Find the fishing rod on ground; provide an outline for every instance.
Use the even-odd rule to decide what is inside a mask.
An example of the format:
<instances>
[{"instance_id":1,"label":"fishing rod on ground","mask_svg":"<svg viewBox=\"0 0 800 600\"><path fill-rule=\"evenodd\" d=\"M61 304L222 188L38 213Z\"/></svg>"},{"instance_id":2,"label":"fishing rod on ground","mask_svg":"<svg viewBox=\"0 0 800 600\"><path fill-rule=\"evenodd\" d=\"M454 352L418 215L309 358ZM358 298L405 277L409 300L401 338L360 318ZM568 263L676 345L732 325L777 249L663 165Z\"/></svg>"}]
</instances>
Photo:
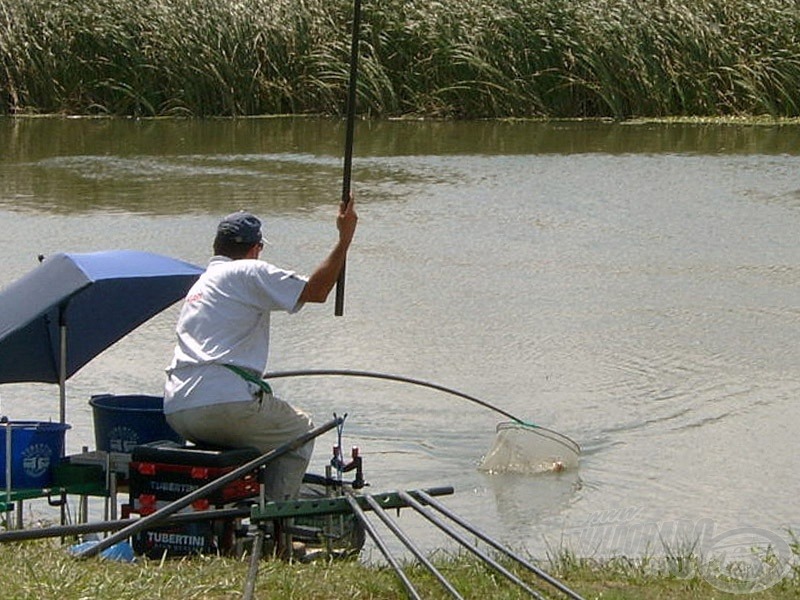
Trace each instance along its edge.
<instances>
[{"instance_id":1,"label":"fishing rod on ground","mask_svg":"<svg viewBox=\"0 0 800 600\"><path fill-rule=\"evenodd\" d=\"M356 100L359 36L360 28L361 0L354 0L351 39L349 83L346 111L346 129L343 173L342 196L341 202L346 205L350 202L351 189L353 145L355 125ZM343 263L336 285L335 300L335 316L342 316L344 311L344 300L346 263Z\"/></svg>"}]
</instances>

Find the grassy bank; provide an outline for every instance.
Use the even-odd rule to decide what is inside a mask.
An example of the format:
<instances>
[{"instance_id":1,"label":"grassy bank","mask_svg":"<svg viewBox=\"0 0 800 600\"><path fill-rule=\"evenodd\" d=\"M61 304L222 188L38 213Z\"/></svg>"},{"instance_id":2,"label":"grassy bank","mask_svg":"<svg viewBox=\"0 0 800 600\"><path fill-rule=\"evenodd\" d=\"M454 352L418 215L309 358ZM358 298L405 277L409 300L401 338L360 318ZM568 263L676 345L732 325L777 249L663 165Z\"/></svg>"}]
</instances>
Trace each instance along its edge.
<instances>
[{"instance_id":1,"label":"grassy bank","mask_svg":"<svg viewBox=\"0 0 800 600\"><path fill-rule=\"evenodd\" d=\"M785 0L513 0L477 1L364 0L358 109L363 114L381 117L407 115L471 118L494 117L627 117L759 115L800 117L800 6ZM339 114L343 108L348 68L350 0L24 0L5 0L0 7L0 113L28 112L136 115L240 115L302 113Z\"/></svg>"},{"instance_id":2,"label":"grassy bank","mask_svg":"<svg viewBox=\"0 0 800 600\"><path fill-rule=\"evenodd\" d=\"M192 559L127 563L74 559L50 541L0 545L0 567L3 573L3 599L69 600L90 599L141 600L147 598L186 600L194 598L213 600L239 598L244 588L248 565L246 561L222 558L197 557ZM794 566L788 566L779 580L767 589L743 596L722 590L718 579L712 584L706 569L690 557L671 564L670 568L656 567L655 561L618 559L603 563L576 560L566 556L542 566L546 571L586 599L683 600L737 598L760 600L796 599L800 593L800 567L794 547ZM258 598L281 600L315 600L341 598L394 599L406 596L392 569L366 566L357 562L289 564L278 561L264 561L260 568L256 588ZM432 557L436 565L457 590L467 598L513 599L531 596L471 557L449 556ZM442 586L420 566L408 566L405 571L423 598L449 598ZM517 575L549 597L563 597L550 586L544 585L533 575L508 565Z\"/></svg>"}]
</instances>

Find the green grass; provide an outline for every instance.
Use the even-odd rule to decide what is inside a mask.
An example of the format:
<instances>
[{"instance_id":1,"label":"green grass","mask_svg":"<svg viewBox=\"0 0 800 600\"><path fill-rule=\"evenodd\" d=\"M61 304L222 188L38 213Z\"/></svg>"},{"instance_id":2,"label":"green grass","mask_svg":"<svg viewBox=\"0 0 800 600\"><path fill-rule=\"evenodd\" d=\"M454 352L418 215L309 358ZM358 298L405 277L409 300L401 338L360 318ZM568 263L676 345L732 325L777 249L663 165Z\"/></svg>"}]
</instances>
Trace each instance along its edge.
<instances>
[{"instance_id":1,"label":"green grass","mask_svg":"<svg viewBox=\"0 0 800 600\"><path fill-rule=\"evenodd\" d=\"M3 574L3 599L69 600L90 599L141 600L148 597L169 600L240 598L244 588L248 567L247 560L215 557L201 557L160 561L138 560L134 563L120 563L96 559L82 560L74 558L52 540L0 545L0 568ZM744 596L725 592L709 584L702 561L691 555L673 556L667 561L644 558L633 560L622 557L607 561L580 559L565 551L543 565L543 569L586 599L679 600L742 598L757 600L796 599L800 593L800 549L795 539L793 561L779 581L766 590ZM368 566L358 561L303 564L266 560L260 566L256 587L256 597L264 599L393 599L406 597L396 575L389 567ZM438 553L430 558L447 579L466 598L518 599L531 596L471 556ZM420 564L406 564L405 571L423 598L446 598L449 594ZM564 597L531 574L506 563L516 574L549 598Z\"/></svg>"},{"instance_id":2,"label":"green grass","mask_svg":"<svg viewBox=\"0 0 800 600\"><path fill-rule=\"evenodd\" d=\"M408 115L457 118L544 117L646 117L760 115L800 117L800 5L782 0L501 0L489 3L473 0L363 0L358 101L360 114L379 117ZM348 72L351 0L59 0L5 0L0 6L0 112L130 115L182 115L339 114L343 111Z\"/></svg>"}]
</instances>

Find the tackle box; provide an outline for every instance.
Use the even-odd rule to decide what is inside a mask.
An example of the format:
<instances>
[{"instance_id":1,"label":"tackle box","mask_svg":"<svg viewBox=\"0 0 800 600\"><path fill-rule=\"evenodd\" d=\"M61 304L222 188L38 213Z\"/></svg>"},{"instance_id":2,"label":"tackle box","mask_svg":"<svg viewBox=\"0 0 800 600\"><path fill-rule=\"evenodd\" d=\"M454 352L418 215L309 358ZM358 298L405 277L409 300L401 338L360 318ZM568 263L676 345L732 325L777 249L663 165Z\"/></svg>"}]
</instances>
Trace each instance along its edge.
<instances>
[{"instance_id":1,"label":"tackle box","mask_svg":"<svg viewBox=\"0 0 800 600\"><path fill-rule=\"evenodd\" d=\"M179 499L261 455L256 448L224 449L215 449L187 446L164 446L144 445L133 448L129 470L130 511L144 515L149 514L171 502ZM221 506L256 496L259 490L258 470L256 469L212 492L206 497L192 504L195 510Z\"/></svg>"},{"instance_id":2,"label":"tackle box","mask_svg":"<svg viewBox=\"0 0 800 600\"><path fill-rule=\"evenodd\" d=\"M131 539L132 546L135 553L153 559L162 559L165 554L169 557L187 556L197 554L227 554L233 549L236 523L232 520L216 521L209 520L188 523L172 526L157 527L136 533Z\"/></svg>"}]
</instances>

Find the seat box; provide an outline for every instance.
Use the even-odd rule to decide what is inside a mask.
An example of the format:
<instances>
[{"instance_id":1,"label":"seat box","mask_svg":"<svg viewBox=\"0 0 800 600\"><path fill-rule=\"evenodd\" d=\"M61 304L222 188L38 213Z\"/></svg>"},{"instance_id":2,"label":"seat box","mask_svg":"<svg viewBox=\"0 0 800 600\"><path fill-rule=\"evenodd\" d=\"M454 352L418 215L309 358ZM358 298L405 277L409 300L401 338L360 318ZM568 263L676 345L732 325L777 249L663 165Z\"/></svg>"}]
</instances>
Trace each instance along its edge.
<instances>
[{"instance_id":1,"label":"seat box","mask_svg":"<svg viewBox=\"0 0 800 600\"><path fill-rule=\"evenodd\" d=\"M166 553L167 557L176 557L200 554L208 555L212 554L229 553L233 546L234 524L233 519L223 521L203 521L193 522L172 526L158 527L139 532L132 537L131 541L134 552L152 559L161 559Z\"/></svg>"},{"instance_id":2,"label":"seat box","mask_svg":"<svg viewBox=\"0 0 800 600\"><path fill-rule=\"evenodd\" d=\"M188 447L153 446L140 446L133 449L129 472L129 487L131 511L144 514L153 512L164 503L178 500L261 455L259 451L253 448L235 449L212 449ZM193 504L195 510L232 503L256 496L259 490L258 470L256 469L212 492L205 498Z\"/></svg>"}]
</instances>

